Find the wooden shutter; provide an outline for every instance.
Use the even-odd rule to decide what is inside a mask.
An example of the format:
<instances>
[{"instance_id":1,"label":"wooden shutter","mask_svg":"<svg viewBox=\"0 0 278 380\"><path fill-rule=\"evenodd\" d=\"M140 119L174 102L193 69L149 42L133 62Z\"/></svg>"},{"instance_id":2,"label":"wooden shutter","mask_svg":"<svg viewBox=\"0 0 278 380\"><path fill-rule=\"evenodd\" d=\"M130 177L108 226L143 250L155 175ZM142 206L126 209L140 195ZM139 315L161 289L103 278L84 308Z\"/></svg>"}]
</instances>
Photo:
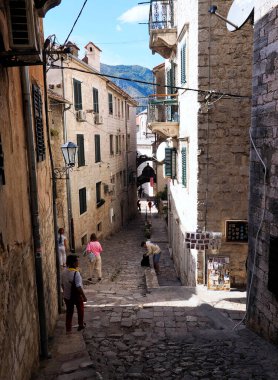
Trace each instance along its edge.
<instances>
[{"instance_id":1,"label":"wooden shutter","mask_svg":"<svg viewBox=\"0 0 278 380\"><path fill-rule=\"evenodd\" d=\"M182 185L186 187L187 185L187 156L186 147L183 147L181 150L182 166Z\"/></svg>"},{"instance_id":2,"label":"wooden shutter","mask_svg":"<svg viewBox=\"0 0 278 380\"><path fill-rule=\"evenodd\" d=\"M95 137L95 162L100 162L101 160L100 142L100 135L96 134Z\"/></svg>"},{"instance_id":3,"label":"wooden shutter","mask_svg":"<svg viewBox=\"0 0 278 380\"><path fill-rule=\"evenodd\" d=\"M87 211L86 196L86 188L83 188L79 190L79 201L80 211L80 215Z\"/></svg>"},{"instance_id":4,"label":"wooden shutter","mask_svg":"<svg viewBox=\"0 0 278 380\"><path fill-rule=\"evenodd\" d=\"M93 89L93 109L95 113L99 113L99 98L98 89L94 88Z\"/></svg>"},{"instance_id":5,"label":"wooden shutter","mask_svg":"<svg viewBox=\"0 0 278 380\"><path fill-rule=\"evenodd\" d=\"M77 135L78 154L78 166L84 166L85 164L85 159L84 142L84 135L80 134Z\"/></svg>"},{"instance_id":6,"label":"wooden shutter","mask_svg":"<svg viewBox=\"0 0 278 380\"><path fill-rule=\"evenodd\" d=\"M180 52L181 60L181 84L187 83L186 82L186 45L185 42L181 48Z\"/></svg>"},{"instance_id":7,"label":"wooden shutter","mask_svg":"<svg viewBox=\"0 0 278 380\"><path fill-rule=\"evenodd\" d=\"M46 148L45 150L44 132L43 125L42 104L42 100L40 88L36 85L32 85L33 103L33 108L34 120L36 136L36 142L37 162L45 160L45 156Z\"/></svg>"},{"instance_id":8,"label":"wooden shutter","mask_svg":"<svg viewBox=\"0 0 278 380\"><path fill-rule=\"evenodd\" d=\"M96 183L96 203L99 203L101 200L101 182L97 182L99 183Z\"/></svg>"},{"instance_id":9,"label":"wooden shutter","mask_svg":"<svg viewBox=\"0 0 278 380\"><path fill-rule=\"evenodd\" d=\"M5 185L5 181L4 164L4 156L2 146L2 142L0 137L0 186L3 185Z\"/></svg>"},{"instance_id":10,"label":"wooden shutter","mask_svg":"<svg viewBox=\"0 0 278 380\"><path fill-rule=\"evenodd\" d=\"M112 115L113 115L113 98L111 93L108 93L108 100L109 114Z\"/></svg>"},{"instance_id":11,"label":"wooden shutter","mask_svg":"<svg viewBox=\"0 0 278 380\"><path fill-rule=\"evenodd\" d=\"M75 110L82 110L82 99L81 86L81 82L75 79L73 79L74 93L74 102Z\"/></svg>"},{"instance_id":12,"label":"wooden shutter","mask_svg":"<svg viewBox=\"0 0 278 380\"><path fill-rule=\"evenodd\" d=\"M165 176L172 178L175 178L176 176L176 149L172 148L165 148L165 159L164 163L165 167Z\"/></svg>"}]
</instances>

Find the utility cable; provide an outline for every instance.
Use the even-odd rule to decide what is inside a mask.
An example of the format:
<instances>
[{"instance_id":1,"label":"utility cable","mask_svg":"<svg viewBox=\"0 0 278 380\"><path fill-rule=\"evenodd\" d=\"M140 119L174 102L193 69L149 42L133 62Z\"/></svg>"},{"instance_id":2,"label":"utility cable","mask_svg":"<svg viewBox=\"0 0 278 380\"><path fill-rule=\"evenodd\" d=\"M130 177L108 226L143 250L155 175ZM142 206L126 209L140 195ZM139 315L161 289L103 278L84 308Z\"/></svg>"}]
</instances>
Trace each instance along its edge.
<instances>
[{"instance_id":1,"label":"utility cable","mask_svg":"<svg viewBox=\"0 0 278 380\"><path fill-rule=\"evenodd\" d=\"M254 276L256 259L257 256L258 238L261 231L263 222L265 217L266 201L266 183L267 169L265 164L255 145L254 141L252 137L251 128L249 130L250 141L263 167L264 171L263 190L262 211L261 218L258 229L256 234L255 243L253 262L252 266L250 283L247 297L246 306L246 311L242 319L234 326L233 330L237 328L239 325L243 323L247 316L248 308L249 308L251 289L252 289Z\"/></svg>"},{"instance_id":2,"label":"utility cable","mask_svg":"<svg viewBox=\"0 0 278 380\"><path fill-rule=\"evenodd\" d=\"M146 84L159 87L167 88L171 88L174 86L170 85L164 85L156 83L133 79L106 74L94 72L87 72L89 71L70 67L63 67L56 65L51 65L52 70L53 69L61 69L65 70L66 69L85 73L102 77L106 77L109 78L122 80L130 82L137 83ZM251 99L251 96L240 95L213 91L213 94L219 96L225 96L234 98ZM200 90L191 88L187 88L176 86L175 87L177 90L181 90L192 91L205 94L211 93L211 90Z\"/></svg>"},{"instance_id":3,"label":"utility cable","mask_svg":"<svg viewBox=\"0 0 278 380\"><path fill-rule=\"evenodd\" d=\"M81 9L71 29L65 41L63 46L65 46L68 41L69 38L79 18L80 17L87 2L87 0L85 0Z\"/></svg>"}]
</instances>

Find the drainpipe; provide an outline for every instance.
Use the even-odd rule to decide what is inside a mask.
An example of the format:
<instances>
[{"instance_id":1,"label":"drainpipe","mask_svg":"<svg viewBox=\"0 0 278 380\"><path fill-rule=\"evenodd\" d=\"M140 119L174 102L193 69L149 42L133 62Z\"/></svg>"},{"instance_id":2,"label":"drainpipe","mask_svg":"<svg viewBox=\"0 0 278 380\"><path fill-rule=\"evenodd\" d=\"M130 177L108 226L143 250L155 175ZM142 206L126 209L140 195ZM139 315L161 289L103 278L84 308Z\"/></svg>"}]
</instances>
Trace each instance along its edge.
<instances>
[{"instance_id":1,"label":"drainpipe","mask_svg":"<svg viewBox=\"0 0 278 380\"><path fill-rule=\"evenodd\" d=\"M27 153L29 173L30 199L30 205L34 250L35 266L36 280L37 296L39 319L41 356L44 358L49 358L48 347L48 341L47 326L45 306L44 288L42 266L41 237L40 233L39 212L39 207L37 187L36 158L33 131L32 103L31 101L30 84L29 71L27 67L20 67L23 98L23 108L25 119L26 138L27 148Z\"/></svg>"},{"instance_id":2,"label":"drainpipe","mask_svg":"<svg viewBox=\"0 0 278 380\"><path fill-rule=\"evenodd\" d=\"M47 88L46 65L46 51L44 47L43 54L43 76L45 93L44 96L45 111L45 115L47 134L47 141L50 161L52 177L52 189L53 225L54 230L53 234L55 238L55 247L56 269L57 292L58 302L58 309L59 315L62 311L62 302L61 281L61 275L59 255L58 240L58 234L57 211L57 206L56 202L57 196L57 188L55 175L54 170L54 165L52 152L50 140L50 132L48 110L48 103ZM47 39L45 43L48 43L48 39Z\"/></svg>"},{"instance_id":3,"label":"drainpipe","mask_svg":"<svg viewBox=\"0 0 278 380\"><path fill-rule=\"evenodd\" d=\"M68 210L68 222L69 240L70 250L71 252L75 252L74 228L74 226L72 212L72 203L71 188L71 184L69 176L69 174L66 179L67 204ZM64 144L67 140L67 123L66 112L70 107L69 108L65 108L63 111L63 132ZM66 98L65 89L65 83L63 66L63 62L64 60L62 56L61 58L61 65L62 87L62 95L64 99Z\"/></svg>"}]
</instances>

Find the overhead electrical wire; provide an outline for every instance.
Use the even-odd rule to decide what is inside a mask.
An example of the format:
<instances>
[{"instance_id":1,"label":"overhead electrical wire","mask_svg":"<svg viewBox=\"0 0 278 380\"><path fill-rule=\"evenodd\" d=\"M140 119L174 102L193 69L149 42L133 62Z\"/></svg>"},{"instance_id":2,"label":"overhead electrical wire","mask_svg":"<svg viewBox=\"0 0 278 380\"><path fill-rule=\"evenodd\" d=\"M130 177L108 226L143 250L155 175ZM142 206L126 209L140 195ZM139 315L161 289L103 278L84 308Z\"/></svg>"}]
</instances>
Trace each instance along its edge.
<instances>
[{"instance_id":1,"label":"overhead electrical wire","mask_svg":"<svg viewBox=\"0 0 278 380\"><path fill-rule=\"evenodd\" d=\"M51 65L50 68L55 69L69 70L81 72L93 75L115 79L136 83L146 84L158 87L169 88L174 88L178 90L194 91L195 92L206 94L210 94L214 96L221 96L221 97L225 96L233 98L240 98L245 99L243 98L251 99L251 96L240 95L236 94L226 93L216 91L208 90L201 90L190 88L186 88L177 86L169 85L163 85L158 83L150 82L139 80L122 77L101 73L91 72L86 71L88 70L83 70L75 68L55 65Z\"/></svg>"},{"instance_id":2,"label":"overhead electrical wire","mask_svg":"<svg viewBox=\"0 0 278 380\"><path fill-rule=\"evenodd\" d=\"M66 44L67 43L70 36L78 20L81 15L86 4L88 0L85 0L81 9L71 29L64 43L65 46Z\"/></svg>"}]
</instances>

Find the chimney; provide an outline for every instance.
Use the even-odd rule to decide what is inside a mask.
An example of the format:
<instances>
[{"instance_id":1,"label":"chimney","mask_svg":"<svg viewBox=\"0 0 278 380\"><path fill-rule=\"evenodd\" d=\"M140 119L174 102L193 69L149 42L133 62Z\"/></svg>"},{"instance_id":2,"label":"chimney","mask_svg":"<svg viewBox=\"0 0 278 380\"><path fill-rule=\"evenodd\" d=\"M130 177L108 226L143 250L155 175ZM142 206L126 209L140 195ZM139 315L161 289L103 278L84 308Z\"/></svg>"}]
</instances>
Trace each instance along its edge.
<instances>
[{"instance_id":1,"label":"chimney","mask_svg":"<svg viewBox=\"0 0 278 380\"><path fill-rule=\"evenodd\" d=\"M78 51L80 50L77 45L73 43L70 41L68 41L66 45L69 49L70 47L70 51L72 55L78 58Z\"/></svg>"},{"instance_id":2,"label":"chimney","mask_svg":"<svg viewBox=\"0 0 278 380\"><path fill-rule=\"evenodd\" d=\"M85 56L83 59L84 62L93 67L96 71L100 72L100 55L101 51L96 45L91 42L89 42L85 47L86 51Z\"/></svg>"}]
</instances>

